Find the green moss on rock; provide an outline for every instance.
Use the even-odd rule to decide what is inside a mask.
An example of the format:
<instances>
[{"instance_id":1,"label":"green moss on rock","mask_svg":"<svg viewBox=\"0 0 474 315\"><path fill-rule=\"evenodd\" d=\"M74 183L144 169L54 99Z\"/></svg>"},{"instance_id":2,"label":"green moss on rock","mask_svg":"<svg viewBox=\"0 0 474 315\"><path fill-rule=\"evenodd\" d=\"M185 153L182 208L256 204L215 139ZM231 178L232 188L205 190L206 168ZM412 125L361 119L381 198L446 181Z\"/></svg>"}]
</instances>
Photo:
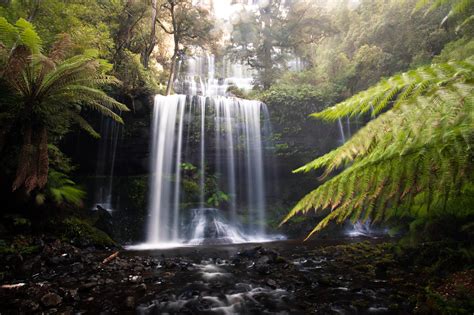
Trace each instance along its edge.
<instances>
[{"instance_id":1,"label":"green moss on rock","mask_svg":"<svg viewBox=\"0 0 474 315\"><path fill-rule=\"evenodd\" d=\"M80 246L95 246L106 247L117 246L116 242L111 239L106 233L94 227L86 221L78 218L69 218L65 220L64 219L63 224L64 232L62 236L63 240L69 241L75 245Z\"/></svg>"}]
</instances>

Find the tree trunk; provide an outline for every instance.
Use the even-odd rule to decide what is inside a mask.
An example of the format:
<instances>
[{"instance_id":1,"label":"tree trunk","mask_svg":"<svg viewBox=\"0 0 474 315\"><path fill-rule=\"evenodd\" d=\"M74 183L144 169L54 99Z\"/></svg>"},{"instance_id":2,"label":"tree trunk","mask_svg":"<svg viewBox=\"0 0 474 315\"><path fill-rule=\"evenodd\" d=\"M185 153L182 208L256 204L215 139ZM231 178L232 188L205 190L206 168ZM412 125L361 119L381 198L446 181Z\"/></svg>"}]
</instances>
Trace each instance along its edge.
<instances>
[{"instance_id":1,"label":"tree trunk","mask_svg":"<svg viewBox=\"0 0 474 315\"><path fill-rule=\"evenodd\" d=\"M27 178L30 174L31 166L31 158L33 149L32 142L32 129L29 125L28 127L24 129L22 146L20 151L15 179L12 186L12 191L14 191L21 187L25 182Z\"/></svg>"},{"instance_id":2,"label":"tree trunk","mask_svg":"<svg viewBox=\"0 0 474 315\"><path fill-rule=\"evenodd\" d=\"M262 33L263 31L263 48L262 46L263 52L263 71L262 82L264 89L269 89L274 80L273 75L273 70L272 49L273 51L272 37L270 33L271 15L270 17L271 12L270 9L271 3L265 8L260 11L262 15L262 19L264 23Z\"/></svg>"},{"instance_id":3,"label":"tree trunk","mask_svg":"<svg viewBox=\"0 0 474 315\"><path fill-rule=\"evenodd\" d=\"M173 89L174 82L175 76L177 59L178 55L178 44L175 40L175 47L173 56L171 62L171 67L167 85L166 94L166 95L170 95Z\"/></svg>"},{"instance_id":4,"label":"tree trunk","mask_svg":"<svg viewBox=\"0 0 474 315\"><path fill-rule=\"evenodd\" d=\"M262 82L264 89L269 89L273 81L273 66L271 52L272 54L272 45L270 41L266 39L265 39L263 47L264 51L263 70L263 75Z\"/></svg>"},{"instance_id":5,"label":"tree trunk","mask_svg":"<svg viewBox=\"0 0 474 315\"><path fill-rule=\"evenodd\" d=\"M48 178L49 165L48 146L48 136L47 129L43 126L40 131L39 135L38 144L38 170L37 172L38 176L37 185L39 189L44 188L47 182Z\"/></svg>"},{"instance_id":6,"label":"tree trunk","mask_svg":"<svg viewBox=\"0 0 474 315\"><path fill-rule=\"evenodd\" d=\"M153 51L156 44L156 23L158 8L157 4L157 0L152 0L152 8L151 29L149 41L150 41L149 45L145 48L142 54L142 63L145 68L148 68L149 64L150 57Z\"/></svg>"},{"instance_id":7,"label":"tree trunk","mask_svg":"<svg viewBox=\"0 0 474 315\"><path fill-rule=\"evenodd\" d=\"M12 192L23 186L25 187L27 194L37 188L41 189L47 184L49 166L48 147L47 129L43 126L39 128L39 132L35 132L31 126L25 128L23 136L23 141L18 161L16 176L12 186Z\"/></svg>"}]
</instances>

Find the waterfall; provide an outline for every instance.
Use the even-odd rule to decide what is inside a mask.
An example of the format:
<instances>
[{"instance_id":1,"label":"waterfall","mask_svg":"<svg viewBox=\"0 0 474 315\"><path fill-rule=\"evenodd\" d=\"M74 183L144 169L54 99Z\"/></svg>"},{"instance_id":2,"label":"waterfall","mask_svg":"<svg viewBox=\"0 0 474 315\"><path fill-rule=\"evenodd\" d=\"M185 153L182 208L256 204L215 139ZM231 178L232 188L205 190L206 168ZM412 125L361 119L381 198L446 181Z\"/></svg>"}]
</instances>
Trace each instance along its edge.
<instances>
[{"instance_id":1,"label":"waterfall","mask_svg":"<svg viewBox=\"0 0 474 315\"><path fill-rule=\"evenodd\" d=\"M101 117L100 130L101 137L99 141L95 181L96 190L95 190L93 211L99 206L111 212L114 208L114 201L112 197L113 191L113 182L115 167L116 151L121 128L119 124L110 118L106 117Z\"/></svg>"},{"instance_id":2,"label":"waterfall","mask_svg":"<svg viewBox=\"0 0 474 315\"><path fill-rule=\"evenodd\" d=\"M346 229L346 233L349 237L370 236L376 233L372 229L370 221L357 221L349 226L351 227L347 231ZM340 134L340 138L339 142L343 145L347 140L345 135L344 128L341 118L338 118L338 125ZM349 139L352 135L350 118L346 117L346 126ZM374 109L371 105L371 116L373 115Z\"/></svg>"},{"instance_id":3,"label":"waterfall","mask_svg":"<svg viewBox=\"0 0 474 315\"><path fill-rule=\"evenodd\" d=\"M345 143L346 141L344 130L342 122L340 118L338 118L338 124L340 135L340 141L341 145Z\"/></svg>"},{"instance_id":4,"label":"waterfall","mask_svg":"<svg viewBox=\"0 0 474 315\"><path fill-rule=\"evenodd\" d=\"M208 244L237 243L266 239L265 225L266 166L265 159L269 155L264 144L270 138L269 117L266 105L258 101L241 99L225 96L228 85L238 81L248 83L248 79L242 78L232 68L242 71L242 67L230 67L231 69L217 69L213 55L191 58L181 66L186 69L184 74L179 75L181 81L177 83L178 89L187 93L167 96L155 95L152 120L150 197L146 244L150 247L171 244ZM183 165L191 165L196 168L195 180L198 186L198 196L187 195L183 185ZM225 202L216 210L209 200L216 197L209 192L210 182L214 186L215 194L226 195ZM219 70L230 73L232 79L217 79Z\"/></svg>"}]
</instances>

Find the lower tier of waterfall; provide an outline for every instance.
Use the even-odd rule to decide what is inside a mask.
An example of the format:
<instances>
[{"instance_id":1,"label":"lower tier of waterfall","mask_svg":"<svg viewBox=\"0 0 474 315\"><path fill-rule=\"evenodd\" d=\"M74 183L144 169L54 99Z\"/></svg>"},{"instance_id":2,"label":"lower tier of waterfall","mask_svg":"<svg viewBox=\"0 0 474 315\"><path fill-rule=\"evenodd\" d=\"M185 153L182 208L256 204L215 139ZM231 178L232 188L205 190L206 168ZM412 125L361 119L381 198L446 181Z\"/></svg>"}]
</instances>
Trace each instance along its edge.
<instances>
[{"instance_id":1,"label":"lower tier of waterfall","mask_svg":"<svg viewBox=\"0 0 474 315\"><path fill-rule=\"evenodd\" d=\"M257 101L219 96L197 96L175 95L166 96L156 95L154 103L151 146L151 174L149 212L146 245L184 244L235 243L265 239L265 220L266 170L272 164L266 162L271 155L271 131L268 113L265 104Z\"/></svg>"}]
</instances>

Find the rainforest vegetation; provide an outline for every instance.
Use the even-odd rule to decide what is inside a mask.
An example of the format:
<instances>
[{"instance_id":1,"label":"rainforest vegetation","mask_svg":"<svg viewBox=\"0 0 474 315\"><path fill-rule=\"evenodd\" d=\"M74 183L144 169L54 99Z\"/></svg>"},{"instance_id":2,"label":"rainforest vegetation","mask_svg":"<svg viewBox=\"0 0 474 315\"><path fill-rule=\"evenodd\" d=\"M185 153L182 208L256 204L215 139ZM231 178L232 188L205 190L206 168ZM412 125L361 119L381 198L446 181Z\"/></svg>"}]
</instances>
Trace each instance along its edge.
<instances>
[{"instance_id":1,"label":"rainforest vegetation","mask_svg":"<svg viewBox=\"0 0 474 315\"><path fill-rule=\"evenodd\" d=\"M474 0L262 0L258 1L134 0L0 0L0 264L0 314L72 312L221 314L228 312L250 314L367 313L470 314L474 313L474 164ZM295 241L295 245L247 247L227 251L211 248L195 254L191 250L156 254L122 254L122 246L143 241L152 195L151 155L153 134L154 96L184 94L182 81L189 80L190 60L199 60L206 55L206 67L213 63L212 76L222 86L234 64L245 68L252 80L250 89L229 83L224 96L262 102L268 107L271 136L263 141L273 156L262 165L269 172L264 223L238 211L242 225L264 225L267 230ZM197 158L179 162L169 181L186 196L175 200L176 209L215 208L228 210L240 206L234 192L219 184L227 180L222 154L216 152L200 165ZM217 278L220 286L205 288L185 282L199 272L206 274L207 258L239 279L249 277L247 292L259 291L237 303L229 302L236 293L225 275ZM201 130L180 125L180 132L188 135L190 144L204 140L205 122L216 133L232 125L223 119L227 109L215 118L201 111L212 102L205 100L200 110L181 112L184 123L202 122ZM359 224L377 231L377 238L346 240L345 228ZM97 205L97 194L108 184L111 196L106 206ZM226 292L226 302L216 302L201 292ZM191 157L204 156L204 143L199 151L183 147ZM242 151L240 133L230 148ZM192 81L204 81L193 72ZM112 292L115 283L121 294ZM194 68L205 67L196 61ZM390 288L379 294L380 287Z\"/></svg>"}]
</instances>

